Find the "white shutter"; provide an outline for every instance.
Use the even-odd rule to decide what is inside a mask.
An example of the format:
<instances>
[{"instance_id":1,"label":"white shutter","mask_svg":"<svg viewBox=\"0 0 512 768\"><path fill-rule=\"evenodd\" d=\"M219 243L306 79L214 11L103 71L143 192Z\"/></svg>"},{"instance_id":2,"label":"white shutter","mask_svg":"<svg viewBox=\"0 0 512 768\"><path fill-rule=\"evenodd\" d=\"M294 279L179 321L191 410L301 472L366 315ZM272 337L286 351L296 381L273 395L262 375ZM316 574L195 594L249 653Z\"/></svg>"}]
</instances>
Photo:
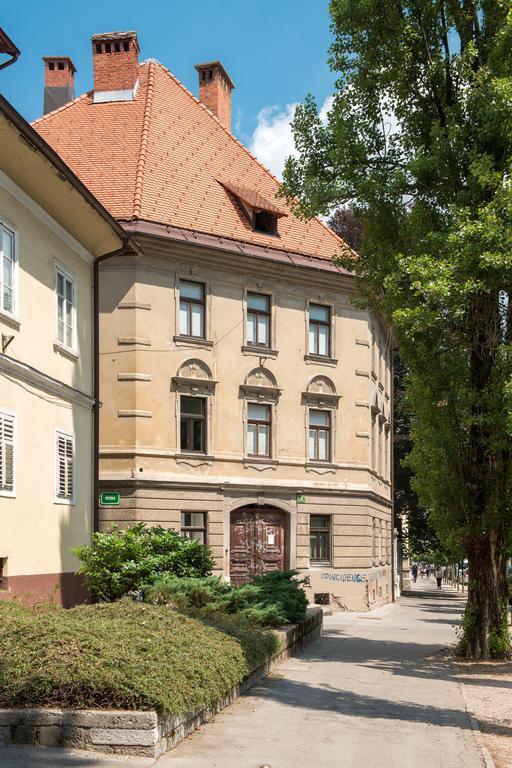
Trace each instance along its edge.
<instances>
[{"instance_id":1,"label":"white shutter","mask_svg":"<svg viewBox=\"0 0 512 768\"><path fill-rule=\"evenodd\" d=\"M14 416L0 412L0 492L9 493L14 493Z\"/></svg>"},{"instance_id":2,"label":"white shutter","mask_svg":"<svg viewBox=\"0 0 512 768\"><path fill-rule=\"evenodd\" d=\"M74 478L74 440L72 436L66 435L61 433L57 433L57 476L56 480L57 488L57 497L60 499L73 500Z\"/></svg>"}]
</instances>

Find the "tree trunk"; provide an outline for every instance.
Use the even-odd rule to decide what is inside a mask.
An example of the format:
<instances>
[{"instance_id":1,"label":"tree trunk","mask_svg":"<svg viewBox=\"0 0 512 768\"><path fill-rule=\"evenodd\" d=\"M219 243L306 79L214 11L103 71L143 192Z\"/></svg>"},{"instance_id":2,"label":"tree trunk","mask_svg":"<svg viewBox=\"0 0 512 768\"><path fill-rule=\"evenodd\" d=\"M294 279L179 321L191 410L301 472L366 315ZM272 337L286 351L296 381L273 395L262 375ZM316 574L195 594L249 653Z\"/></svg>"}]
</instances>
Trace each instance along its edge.
<instances>
[{"instance_id":1,"label":"tree trunk","mask_svg":"<svg viewBox=\"0 0 512 768\"><path fill-rule=\"evenodd\" d=\"M470 541L468 545L469 576L468 593L465 626L465 650L467 658L488 659L497 653L494 638L499 641L507 632L503 614L507 610L508 592L506 573L507 554L504 528L500 526L479 539Z\"/></svg>"}]
</instances>

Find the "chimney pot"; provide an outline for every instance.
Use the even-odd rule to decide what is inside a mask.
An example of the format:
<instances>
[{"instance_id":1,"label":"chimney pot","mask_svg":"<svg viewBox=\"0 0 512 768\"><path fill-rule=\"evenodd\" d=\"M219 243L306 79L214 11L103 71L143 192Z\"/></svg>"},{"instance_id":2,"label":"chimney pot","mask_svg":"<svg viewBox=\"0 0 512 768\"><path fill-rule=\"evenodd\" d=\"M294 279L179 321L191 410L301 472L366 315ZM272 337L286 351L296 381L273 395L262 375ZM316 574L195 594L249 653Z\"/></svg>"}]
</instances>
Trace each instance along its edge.
<instances>
[{"instance_id":1,"label":"chimney pot","mask_svg":"<svg viewBox=\"0 0 512 768\"><path fill-rule=\"evenodd\" d=\"M74 77L76 69L72 61L69 57L43 57L45 69L44 98L44 114L56 109L74 99L75 92L74 83Z\"/></svg>"},{"instance_id":2,"label":"chimney pot","mask_svg":"<svg viewBox=\"0 0 512 768\"><path fill-rule=\"evenodd\" d=\"M199 99L216 115L220 122L227 130L231 131L231 117L232 99L231 92L235 86L220 61L214 61L195 65L199 79Z\"/></svg>"},{"instance_id":3,"label":"chimney pot","mask_svg":"<svg viewBox=\"0 0 512 768\"><path fill-rule=\"evenodd\" d=\"M139 67L138 63L139 47L136 31L128 32L116 32L97 34L92 37L92 46L94 77L94 94L93 99L94 103L134 100L138 85L138 77Z\"/></svg>"}]
</instances>

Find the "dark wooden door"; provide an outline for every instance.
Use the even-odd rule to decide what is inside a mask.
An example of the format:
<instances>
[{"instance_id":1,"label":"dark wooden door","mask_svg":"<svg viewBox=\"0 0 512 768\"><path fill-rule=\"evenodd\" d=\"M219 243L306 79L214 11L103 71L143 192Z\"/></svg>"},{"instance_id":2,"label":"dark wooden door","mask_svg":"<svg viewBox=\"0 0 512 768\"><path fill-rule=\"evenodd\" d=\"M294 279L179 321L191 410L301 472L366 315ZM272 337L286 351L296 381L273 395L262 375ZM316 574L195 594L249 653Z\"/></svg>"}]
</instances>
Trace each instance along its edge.
<instances>
[{"instance_id":1,"label":"dark wooden door","mask_svg":"<svg viewBox=\"0 0 512 768\"><path fill-rule=\"evenodd\" d=\"M232 584L243 584L253 575L260 575L275 570L283 570L285 566L285 513L271 508L259 507L248 507L237 510L231 514L230 551L230 572Z\"/></svg>"}]
</instances>

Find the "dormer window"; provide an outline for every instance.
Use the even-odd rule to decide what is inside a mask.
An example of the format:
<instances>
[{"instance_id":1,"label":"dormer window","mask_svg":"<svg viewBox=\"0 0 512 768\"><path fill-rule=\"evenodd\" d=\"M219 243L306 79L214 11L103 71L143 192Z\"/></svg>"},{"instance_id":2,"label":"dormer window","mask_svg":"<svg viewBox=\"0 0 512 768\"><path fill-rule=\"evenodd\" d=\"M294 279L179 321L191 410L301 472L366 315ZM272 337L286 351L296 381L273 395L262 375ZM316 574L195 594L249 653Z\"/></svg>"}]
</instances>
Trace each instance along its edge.
<instances>
[{"instance_id":1,"label":"dormer window","mask_svg":"<svg viewBox=\"0 0 512 768\"><path fill-rule=\"evenodd\" d=\"M263 196L258 190L240 186L227 181L218 179L219 182L230 195L232 200L236 202L240 215L255 232L272 236L278 236L278 219L288 214L279 208L277 204Z\"/></svg>"},{"instance_id":2,"label":"dormer window","mask_svg":"<svg viewBox=\"0 0 512 768\"><path fill-rule=\"evenodd\" d=\"M275 213L268 211L255 211L253 218L253 227L254 231L272 235L277 235L277 216Z\"/></svg>"}]
</instances>

